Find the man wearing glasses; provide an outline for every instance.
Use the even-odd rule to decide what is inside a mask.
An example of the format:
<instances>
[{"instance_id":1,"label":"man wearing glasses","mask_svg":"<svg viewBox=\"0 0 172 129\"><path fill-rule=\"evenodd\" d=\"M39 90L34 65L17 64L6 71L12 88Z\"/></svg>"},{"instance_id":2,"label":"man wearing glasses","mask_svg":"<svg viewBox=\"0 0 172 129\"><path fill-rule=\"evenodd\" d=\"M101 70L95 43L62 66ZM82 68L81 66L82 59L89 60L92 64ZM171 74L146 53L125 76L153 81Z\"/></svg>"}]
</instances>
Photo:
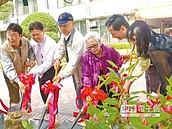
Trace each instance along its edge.
<instances>
[{"instance_id":1,"label":"man wearing glasses","mask_svg":"<svg viewBox=\"0 0 172 129\"><path fill-rule=\"evenodd\" d=\"M72 15L69 13L65 12L59 15L57 23L59 27L60 32L62 33L61 38L58 43L57 46L58 46L54 57L55 59L54 67L59 67L62 58L65 57L67 62L66 66L57 77L53 78L58 82L60 82L62 79L67 78L72 75L73 80L75 88L76 94L79 95L80 93L80 89L82 85L81 82L81 71L80 58L82 54L83 54L85 50L84 39L83 35L78 31L74 24L74 20ZM79 108L83 107L82 106L82 102L80 100L79 102Z\"/></svg>"},{"instance_id":2,"label":"man wearing glasses","mask_svg":"<svg viewBox=\"0 0 172 129\"><path fill-rule=\"evenodd\" d=\"M32 38L31 43L34 53L36 57L37 65L38 67L35 68L30 71L30 73L32 73L36 76L38 76L38 78L40 89L41 96L43 100L43 101L45 104L48 96L48 95L43 93L45 92L41 90L41 86L47 82L45 81L51 80L54 78L55 72L53 65L54 63L54 55L57 43L56 45L56 42L54 40L45 34L44 33L44 28L42 23L37 21L36 22L30 23L29 28L30 33L31 37Z\"/></svg>"},{"instance_id":3,"label":"man wearing glasses","mask_svg":"<svg viewBox=\"0 0 172 129\"><path fill-rule=\"evenodd\" d=\"M11 111L16 109L15 108L20 101L20 97L19 90L23 93L25 92L25 85L20 81L18 77L18 73L26 73L27 69L26 67L33 67L35 64L35 57L29 41L29 40L22 36L22 29L20 25L15 23L11 23L7 28L7 41L6 41L2 44L0 56L1 56L1 61L4 78L8 88L10 100L10 107ZM29 61L26 60L30 59L29 60Z\"/></svg>"}]
</instances>

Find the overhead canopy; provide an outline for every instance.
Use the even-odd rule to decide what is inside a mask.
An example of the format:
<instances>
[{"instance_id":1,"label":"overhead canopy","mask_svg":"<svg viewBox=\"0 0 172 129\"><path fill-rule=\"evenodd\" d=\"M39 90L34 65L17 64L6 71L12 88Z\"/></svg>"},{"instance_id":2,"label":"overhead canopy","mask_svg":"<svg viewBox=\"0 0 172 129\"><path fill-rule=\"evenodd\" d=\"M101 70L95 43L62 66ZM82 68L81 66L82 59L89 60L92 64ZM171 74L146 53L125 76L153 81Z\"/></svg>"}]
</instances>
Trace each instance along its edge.
<instances>
[{"instance_id":1,"label":"overhead canopy","mask_svg":"<svg viewBox=\"0 0 172 129\"><path fill-rule=\"evenodd\" d=\"M165 24L165 26L172 27L172 10L171 12L172 8L172 4L168 4L164 5L154 6L149 7L139 8L137 14L140 18L145 19L151 26L151 24L156 27L160 27L162 22L166 23Z\"/></svg>"}]
</instances>

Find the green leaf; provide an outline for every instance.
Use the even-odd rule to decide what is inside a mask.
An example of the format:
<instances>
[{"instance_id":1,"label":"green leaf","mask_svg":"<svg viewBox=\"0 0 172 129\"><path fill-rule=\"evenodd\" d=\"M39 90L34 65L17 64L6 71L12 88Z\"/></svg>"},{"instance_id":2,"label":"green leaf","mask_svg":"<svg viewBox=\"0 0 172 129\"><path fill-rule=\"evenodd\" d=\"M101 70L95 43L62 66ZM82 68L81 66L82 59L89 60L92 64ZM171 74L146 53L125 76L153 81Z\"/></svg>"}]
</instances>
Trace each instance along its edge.
<instances>
[{"instance_id":1,"label":"green leaf","mask_svg":"<svg viewBox=\"0 0 172 129\"><path fill-rule=\"evenodd\" d=\"M130 117L130 120L133 126L137 129L151 129L151 128L143 125L142 123L142 119L137 117L132 117L134 118Z\"/></svg>"},{"instance_id":2,"label":"green leaf","mask_svg":"<svg viewBox=\"0 0 172 129\"><path fill-rule=\"evenodd\" d=\"M104 85L107 85L111 83L113 81L111 80L113 79L110 78L106 79L104 83L106 84Z\"/></svg>"},{"instance_id":3,"label":"green leaf","mask_svg":"<svg viewBox=\"0 0 172 129\"><path fill-rule=\"evenodd\" d=\"M124 73L125 69L123 68L120 69L120 74Z\"/></svg>"},{"instance_id":4,"label":"green leaf","mask_svg":"<svg viewBox=\"0 0 172 129\"><path fill-rule=\"evenodd\" d=\"M171 91L171 86L169 85L167 85L166 88L167 91Z\"/></svg>"},{"instance_id":5,"label":"green leaf","mask_svg":"<svg viewBox=\"0 0 172 129\"><path fill-rule=\"evenodd\" d=\"M112 125L116 124L115 123L116 118L117 116L116 115L111 113L110 115L109 113L108 119L107 119L109 124Z\"/></svg>"},{"instance_id":6,"label":"green leaf","mask_svg":"<svg viewBox=\"0 0 172 129\"><path fill-rule=\"evenodd\" d=\"M92 115L100 113L101 111L97 108L92 105L89 105L88 108L88 113L90 113Z\"/></svg>"},{"instance_id":7,"label":"green leaf","mask_svg":"<svg viewBox=\"0 0 172 129\"><path fill-rule=\"evenodd\" d=\"M112 68L108 67L108 68L110 72L110 74L114 74L112 75L118 77L118 75Z\"/></svg>"},{"instance_id":8,"label":"green leaf","mask_svg":"<svg viewBox=\"0 0 172 129\"><path fill-rule=\"evenodd\" d=\"M119 77L115 76L112 74L110 74L110 76L111 80L115 82L119 85L119 84L121 81L121 79Z\"/></svg>"},{"instance_id":9,"label":"green leaf","mask_svg":"<svg viewBox=\"0 0 172 129\"><path fill-rule=\"evenodd\" d=\"M102 76L98 76L99 80L101 81L105 81L105 80Z\"/></svg>"},{"instance_id":10,"label":"green leaf","mask_svg":"<svg viewBox=\"0 0 172 129\"><path fill-rule=\"evenodd\" d=\"M104 110L102 111L101 111L98 113L96 115L99 121L102 120L102 121L106 121L106 116L104 115L106 111Z\"/></svg>"},{"instance_id":11,"label":"green leaf","mask_svg":"<svg viewBox=\"0 0 172 129\"><path fill-rule=\"evenodd\" d=\"M103 101L103 102L111 105L116 105L120 102L115 98L108 98Z\"/></svg>"},{"instance_id":12,"label":"green leaf","mask_svg":"<svg viewBox=\"0 0 172 129\"><path fill-rule=\"evenodd\" d=\"M167 91L167 95L172 96L172 91Z\"/></svg>"},{"instance_id":13,"label":"green leaf","mask_svg":"<svg viewBox=\"0 0 172 129\"><path fill-rule=\"evenodd\" d=\"M116 117L120 117L120 113L118 109L113 107L108 107L106 111L109 113L107 114L112 114L116 116Z\"/></svg>"},{"instance_id":14,"label":"green leaf","mask_svg":"<svg viewBox=\"0 0 172 129\"><path fill-rule=\"evenodd\" d=\"M134 96L132 97L128 98L130 97L125 98L125 100L131 101L136 98L138 98L138 96Z\"/></svg>"},{"instance_id":15,"label":"green leaf","mask_svg":"<svg viewBox=\"0 0 172 129\"><path fill-rule=\"evenodd\" d=\"M143 93L143 91L133 91L129 94L136 94Z\"/></svg>"},{"instance_id":16,"label":"green leaf","mask_svg":"<svg viewBox=\"0 0 172 129\"><path fill-rule=\"evenodd\" d=\"M25 120L22 121L22 126L26 129L27 129L28 125L29 125L27 121Z\"/></svg>"},{"instance_id":17,"label":"green leaf","mask_svg":"<svg viewBox=\"0 0 172 129\"><path fill-rule=\"evenodd\" d=\"M168 119L170 119L170 115L167 113L163 113L165 112L160 111L160 117L149 117L145 119L149 122L148 123L152 124L150 125L155 125L163 120Z\"/></svg>"},{"instance_id":18,"label":"green leaf","mask_svg":"<svg viewBox=\"0 0 172 129\"><path fill-rule=\"evenodd\" d=\"M161 94L159 95L159 99L162 105L163 105L167 102L166 101L165 97Z\"/></svg>"},{"instance_id":19,"label":"green leaf","mask_svg":"<svg viewBox=\"0 0 172 129\"><path fill-rule=\"evenodd\" d=\"M166 105L172 105L172 100L168 100L167 102L166 100Z\"/></svg>"},{"instance_id":20,"label":"green leaf","mask_svg":"<svg viewBox=\"0 0 172 129\"><path fill-rule=\"evenodd\" d=\"M109 60L106 61L113 67L117 69L118 69L118 66L113 62Z\"/></svg>"},{"instance_id":21,"label":"green leaf","mask_svg":"<svg viewBox=\"0 0 172 129\"><path fill-rule=\"evenodd\" d=\"M128 76L123 79L125 80L130 80L135 77L132 76Z\"/></svg>"},{"instance_id":22,"label":"green leaf","mask_svg":"<svg viewBox=\"0 0 172 129\"><path fill-rule=\"evenodd\" d=\"M98 122L95 126L95 129L110 129L110 127L103 121Z\"/></svg>"},{"instance_id":23,"label":"green leaf","mask_svg":"<svg viewBox=\"0 0 172 129\"><path fill-rule=\"evenodd\" d=\"M130 71L134 66L135 68L136 63L135 63L131 65L127 68L126 67L126 71Z\"/></svg>"},{"instance_id":24,"label":"green leaf","mask_svg":"<svg viewBox=\"0 0 172 129\"><path fill-rule=\"evenodd\" d=\"M96 129L94 128L95 124L93 120L88 120L90 121L86 120L85 123L86 124L85 129Z\"/></svg>"},{"instance_id":25,"label":"green leaf","mask_svg":"<svg viewBox=\"0 0 172 129\"><path fill-rule=\"evenodd\" d=\"M169 79L167 78L166 78L170 86L172 87L172 74Z\"/></svg>"}]
</instances>

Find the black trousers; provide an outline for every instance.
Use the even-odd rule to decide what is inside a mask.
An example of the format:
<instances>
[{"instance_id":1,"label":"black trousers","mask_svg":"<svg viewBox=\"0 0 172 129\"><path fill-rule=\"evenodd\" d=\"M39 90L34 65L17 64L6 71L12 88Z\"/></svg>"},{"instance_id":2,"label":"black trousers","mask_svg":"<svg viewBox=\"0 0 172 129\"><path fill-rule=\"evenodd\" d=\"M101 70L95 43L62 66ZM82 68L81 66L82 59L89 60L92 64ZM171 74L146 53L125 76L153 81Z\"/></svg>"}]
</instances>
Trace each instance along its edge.
<instances>
[{"instance_id":1,"label":"black trousers","mask_svg":"<svg viewBox=\"0 0 172 129\"><path fill-rule=\"evenodd\" d=\"M54 67L51 67L50 69L45 72L41 78L39 76L38 78L40 89L41 96L44 103L46 103L46 102L48 95L49 94L44 94L44 91L41 90L41 86L47 82L45 81L51 80L52 82L52 78L53 79L55 75L55 71Z\"/></svg>"}]
</instances>

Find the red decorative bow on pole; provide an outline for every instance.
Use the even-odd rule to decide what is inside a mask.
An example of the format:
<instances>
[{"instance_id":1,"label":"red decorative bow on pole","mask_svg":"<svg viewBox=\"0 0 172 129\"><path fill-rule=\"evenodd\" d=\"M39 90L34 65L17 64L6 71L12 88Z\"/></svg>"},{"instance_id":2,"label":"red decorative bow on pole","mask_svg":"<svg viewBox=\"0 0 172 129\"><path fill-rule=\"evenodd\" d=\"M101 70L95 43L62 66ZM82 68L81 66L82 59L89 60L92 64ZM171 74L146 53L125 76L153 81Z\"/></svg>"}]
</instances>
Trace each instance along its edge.
<instances>
[{"instance_id":1,"label":"red decorative bow on pole","mask_svg":"<svg viewBox=\"0 0 172 129\"><path fill-rule=\"evenodd\" d=\"M49 94L47 99L48 103L49 118L49 122L48 129L53 129L54 127L56 115L58 106L59 90L61 89L62 85L63 84L57 83L59 84L54 84L49 80L43 85L42 85L41 89L43 90L45 94Z\"/></svg>"},{"instance_id":2,"label":"red decorative bow on pole","mask_svg":"<svg viewBox=\"0 0 172 129\"><path fill-rule=\"evenodd\" d=\"M31 95L32 85L35 84L35 76L32 74L27 75L23 73L19 73L18 76L21 82L26 86L24 96L22 103L21 111L26 111L31 112L32 110L31 105L27 105L31 102Z\"/></svg>"}]
</instances>

